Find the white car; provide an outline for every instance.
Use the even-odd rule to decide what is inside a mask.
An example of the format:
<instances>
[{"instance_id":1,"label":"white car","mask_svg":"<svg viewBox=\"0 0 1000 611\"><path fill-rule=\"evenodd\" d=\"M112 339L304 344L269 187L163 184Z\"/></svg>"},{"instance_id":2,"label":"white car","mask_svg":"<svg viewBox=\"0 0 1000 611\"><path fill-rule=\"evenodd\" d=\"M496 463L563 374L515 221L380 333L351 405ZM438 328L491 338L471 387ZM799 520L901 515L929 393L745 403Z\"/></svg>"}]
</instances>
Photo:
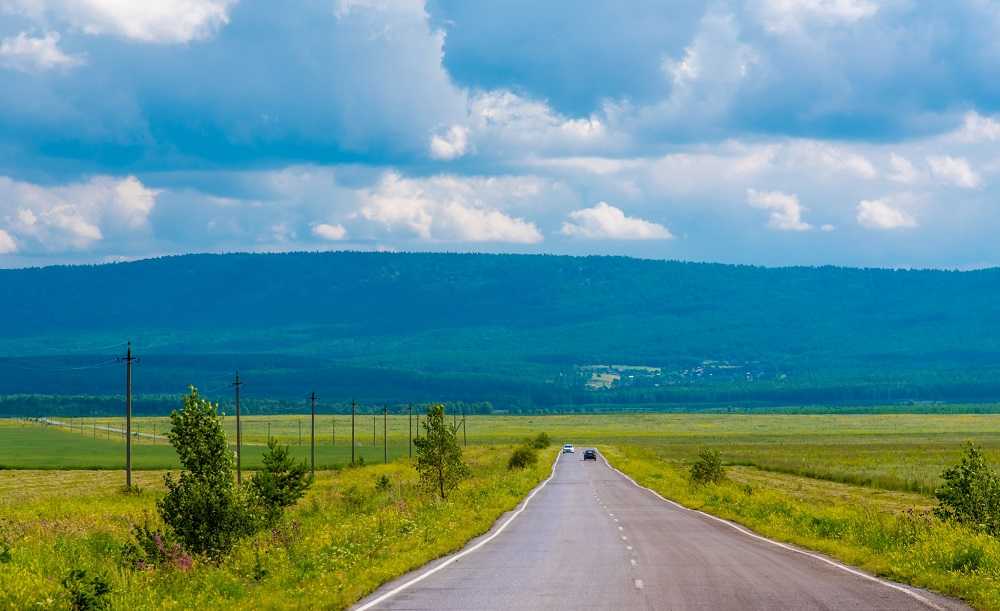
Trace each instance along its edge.
<instances>
[{"instance_id":1,"label":"white car","mask_svg":"<svg viewBox=\"0 0 1000 611\"><path fill-rule=\"evenodd\" d=\"M575 451L573 444L571 444L567 443L566 445L565 443L562 449L562 453L574 453Z\"/></svg>"}]
</instances>

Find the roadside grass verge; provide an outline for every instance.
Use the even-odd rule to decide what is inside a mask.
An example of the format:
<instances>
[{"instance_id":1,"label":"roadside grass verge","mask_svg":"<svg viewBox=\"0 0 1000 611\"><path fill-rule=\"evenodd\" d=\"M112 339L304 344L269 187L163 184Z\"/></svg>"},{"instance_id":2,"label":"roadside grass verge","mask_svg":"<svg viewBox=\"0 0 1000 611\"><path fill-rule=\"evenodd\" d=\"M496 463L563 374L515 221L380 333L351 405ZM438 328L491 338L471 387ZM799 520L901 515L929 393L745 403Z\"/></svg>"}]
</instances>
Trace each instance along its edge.
<instances>
[{"instance_id":1,"label":"roadside grass verge","mask_svg":"<svg viewBox=\"0 0 1000 611\"><path fill-rule=\"evenodd\" d=\"M129 540L130 526L155 517L155 502L162 494L161 473L143 472L140 494L122 494L107 473L40 471L9 472L0 477L0 540L10 544L11 560L0 565L0 608L65 609L70 603L59 580L75 567L105 576L112 585L111 603L114 609L264 608L347 607L385 582L462 547L468 540L487 531L504 512L513 509L551 470L551 456L524 470L508 471L505 463L511 447L471 448L465 454L473 473L444 502L422 492L414 470L407 461L375 466L318 473L316 484L278 527L241 544L234 553L217 565L198 559L190 569L168 568L139 570L124 567L118 558L121 544ZM376 483L383 474L390 480L387 489L376 490ZM7 496L7 492L24 484L26 491Z\"/></svg>"},{"instance_id":2,"label":"roadside grass verge","mask_svg":"<svg viewBox=\"0 0 1000 611\"><path fill-rule=\"evenodd\" d=\"M806 491L798 490L787 475L783 485L774 485L775 475L731 469L729 478L723 483L695 486L690 483L682 464L665 461L647 448L628 446L602 447L609 461L638 482L687 507L701 510L744 525L763 535L821 552L880 576L963 599L980 609L1000 609L1000 540L959 526L943 523L934 517L916 494L914 507L906 508L906 494L896 493L888 499L871 498L869 489L857 488L850 494L846 485L812 481ZM823 495L823 484L831 488L830 494Z\"/></svg>"}]
</instances>

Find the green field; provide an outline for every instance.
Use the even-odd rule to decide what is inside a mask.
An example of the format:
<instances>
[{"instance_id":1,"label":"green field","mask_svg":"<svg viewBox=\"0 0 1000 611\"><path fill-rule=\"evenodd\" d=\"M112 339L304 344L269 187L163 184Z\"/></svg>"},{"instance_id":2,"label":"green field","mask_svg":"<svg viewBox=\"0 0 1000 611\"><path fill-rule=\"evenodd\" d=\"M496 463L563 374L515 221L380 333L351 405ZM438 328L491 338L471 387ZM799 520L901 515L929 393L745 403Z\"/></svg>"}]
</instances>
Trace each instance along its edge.
<instances>
[{"instance_id":1,"label":"green field","mask_svg":"<svg viewBox=\"0 0 1000 611\"><path fill-rule=\"evenodd\" d=\"M447 513L488 500L474 526L442 538L426 539L434 528L446 528L431 502L413 488L413 471L407 463L409 419L395 415L385 423L391 465L321 472L320 485L290 516L306 543L299 549L260 541L275 576L259 584L246 581L256 561L247 547L222 566L199 565L193 575L114 573L118 588L135 587L140 594L117 594L115 608L214 606L250 607L260 599L275 607L288 606L281 592L317 588L329 593L334 606L346 605L387 579L459 545L487 525L546 473L546 460L524 477L508 474L503 467L513 443L546 430L555 442L598 447L617 467L672 499L734 520L772 537L815 549L877 574L963 598L979 609L1000 608L1000 540L937 520L932 513L941 470L957 462L968 440L984 447L991 462L1000 466L1000 415L836 415L620 414L541 416L473 416L466 420L469 449L477 474ZM139 497L121 494L124 445L121 436L99 428L120 425L119 419L85 419L54 427L11 420L0 422L0 496L0 541L13 541L15 572L0 569L0 586L12 589L0 601L61 609L64 605L55 579L81 558L94 567L108 566L129 525L149 513L162 488L162 470L176 468L174 453L162 438L139 438L134 445ZM244 466L256 468L268 432L304 460L309 456L309 416L254 416L244 420ZM350 416L317 416L317 468L341 467L350 461ZM719 448L727 467L727 481L698 489L687 482L687 467L701 448ZM356 419L355 450L370 465L383 460L383 420L369 416ZM374 475L384 472L404 484L395 494L371 495ZM135 430L160 436L168 425L165 418L136 418ZM424 523L421 540L400 523ZM353 496L358 489L368 490L361 506ZM225 423L231 440L236 437L231 416Z\"/></svg>"},{"instance_id":2,"label":"green field","mask_svg":"<svg viewBox=\"0 0 1000 611\"><path fill-rule=\"evenodd\" d=\"M703 447L718 447L727 463L877 488L932 494L942 468L957 461L964 444L970 440L986 449L993 462L1000 465L1000 415L984 414L957 415L907 414L859 415L635 414L608 415L510 416L471 416L466 419L467 440L471 445L513 443L544 429L557 441L588 445L611 444L649 447L664 461L687 461ZM0 464L8 468L122 469L124 454L121 436L93 426L121 427L121 419L63 419L74 428L47 427L0 420ZM303 460L309 456L310 418L306 416L254 416L243 419L244 463L249 468L256 466L269 433ZM350 416L317 415L316 454L318 469L350 463ZM370 414L355 419L355 453L369 463L383 461L383 421L380 415L373 422ZM134 466L138 469L163 469L177 466L172 451L163 439L139 438L134 445ZM387 420L389 460L408 455L409 418L391 415ZM136 418L133 430L161 436L168 426L167 418ZM225 418L228 437L235 443L235 418Z\"/></svg>"}]
</instances>

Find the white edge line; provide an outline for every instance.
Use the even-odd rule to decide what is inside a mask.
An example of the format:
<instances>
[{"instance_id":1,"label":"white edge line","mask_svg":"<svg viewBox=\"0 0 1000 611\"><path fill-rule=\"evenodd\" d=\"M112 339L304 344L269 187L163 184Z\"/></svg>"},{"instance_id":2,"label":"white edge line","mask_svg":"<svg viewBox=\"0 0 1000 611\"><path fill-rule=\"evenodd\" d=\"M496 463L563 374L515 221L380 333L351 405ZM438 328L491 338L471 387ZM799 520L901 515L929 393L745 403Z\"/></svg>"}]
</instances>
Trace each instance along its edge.
<instances>
[{"instance_id":1,"label":"white edge line","mask_svg":"<svg viewBox=\"0 0 1000 611\"><path fill-rule=\"evenodd\" d=\"M355 611L366 611L374 607L443 569L465 556L477 550L497 537L521 514L535 495L548 484L555 474L556 467L562 453L556 455L549 477L534 488L521 503L519 508L514 511L503 524L492 533L476 544L453 555L442 562L410 580L383 594L377 598L355 609Z\"/></svg>"},{"instance_id":2,"label":"white edge line","mask_svg":"<svg viewBox=\"0 0 1000 611\"><path fill-rule=\"evenodd\" d=\"M944 609L920 594L906 587L879 578L817 554L800 549L768 538L757 534L737 524L702 511L689 508L664 497L653 489L641 485L632 478L612 465L602 453L601 456L608 468L615 471L637 487L651 493L661 500L680 509L700 514L727 526L749 537L766 542L789 551L807 556L854 575L874 582L903 593L921 602L930 608L940 611L944 611Z\"/></svg>"}]
</instances>

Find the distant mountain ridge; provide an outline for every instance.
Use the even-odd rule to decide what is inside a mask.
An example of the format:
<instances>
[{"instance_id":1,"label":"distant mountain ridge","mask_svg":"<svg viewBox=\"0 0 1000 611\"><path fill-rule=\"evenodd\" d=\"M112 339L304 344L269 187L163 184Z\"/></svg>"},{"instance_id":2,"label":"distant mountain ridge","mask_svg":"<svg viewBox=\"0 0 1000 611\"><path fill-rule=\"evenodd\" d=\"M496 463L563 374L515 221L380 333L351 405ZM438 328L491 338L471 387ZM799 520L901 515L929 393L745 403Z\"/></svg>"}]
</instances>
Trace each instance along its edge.
<instances>
[{"instance_id":1,"label":"distant mountain ridge","mask_svg":"<svg viewBox=\"0 0 1000 611\"><path fill-rule=\"evenodd\" d=\"M334 252L318 253L188 255L104 265L0 270L0 393L112 393L121 385L117 370L81 370L106 353L91 349L133 337L145 358L145 392L175 392L189 383L214 384L238 366L257 381L261 396L297 396L312 384L329 394L383 400L456 399L514 405L656 404L889 400L983 400L1000 398L1000 268L963 272L805 267L773 268L606 257L519 255ZM659 380L640 376L587 385L588 367L613 363L660 368Z\"/></svg>"}]
</instances>

